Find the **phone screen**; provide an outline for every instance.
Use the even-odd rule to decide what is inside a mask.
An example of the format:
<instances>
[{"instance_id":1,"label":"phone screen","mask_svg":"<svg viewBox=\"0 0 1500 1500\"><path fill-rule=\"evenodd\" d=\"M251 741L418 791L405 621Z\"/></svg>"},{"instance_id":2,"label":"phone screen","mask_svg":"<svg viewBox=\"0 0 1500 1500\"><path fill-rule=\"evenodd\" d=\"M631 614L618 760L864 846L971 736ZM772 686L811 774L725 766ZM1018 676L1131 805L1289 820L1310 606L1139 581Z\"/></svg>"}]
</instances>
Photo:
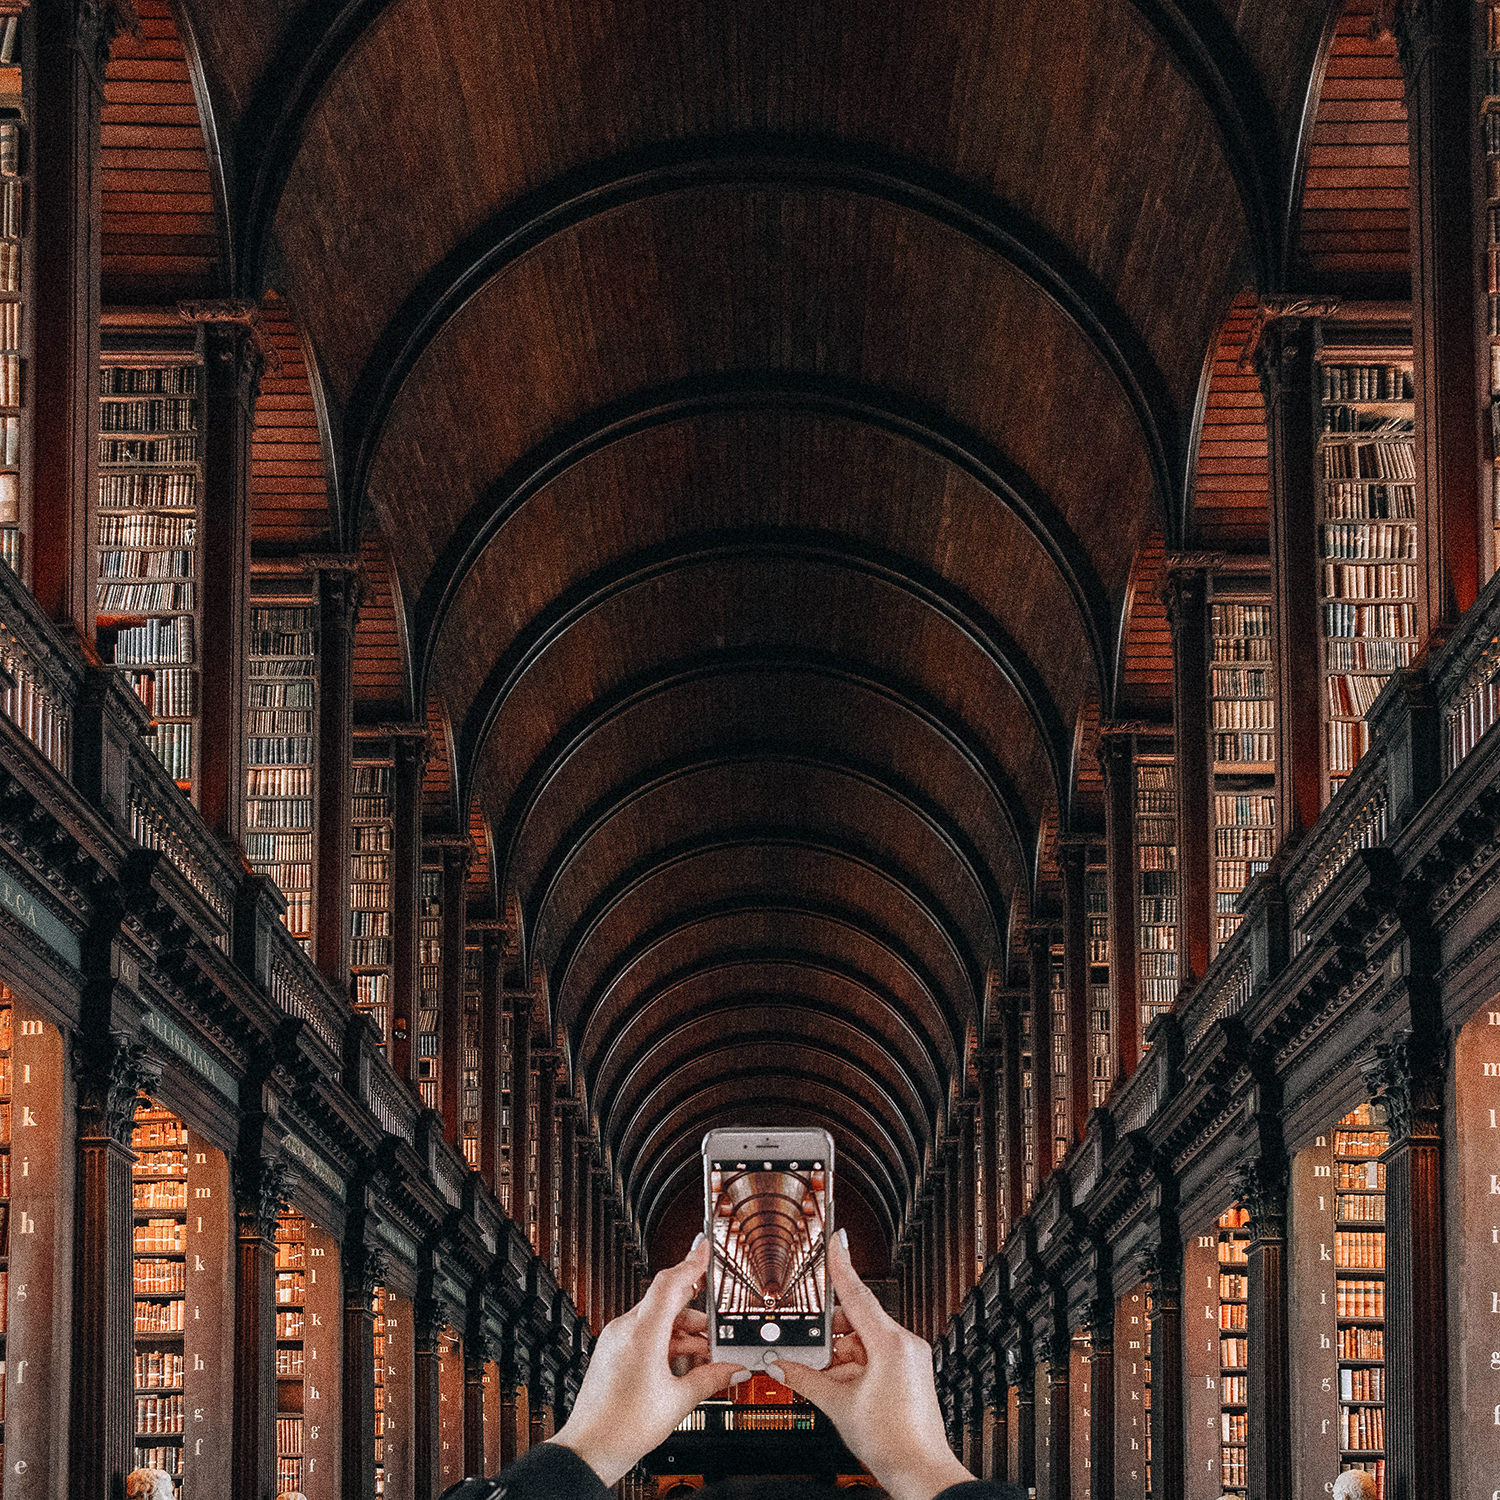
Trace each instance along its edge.
<instances>
[{"instance_id":1,"label":"phone screen","mask_svg":"<svg viewBox=\"0 0 1500 1500\"><path fill-rule=\"evenodd\" d=\"M811 1347L825 1343L827 1174L822 1159L710 1159L716 1341L728 1345Z\"/></svg>"}]
</instances>

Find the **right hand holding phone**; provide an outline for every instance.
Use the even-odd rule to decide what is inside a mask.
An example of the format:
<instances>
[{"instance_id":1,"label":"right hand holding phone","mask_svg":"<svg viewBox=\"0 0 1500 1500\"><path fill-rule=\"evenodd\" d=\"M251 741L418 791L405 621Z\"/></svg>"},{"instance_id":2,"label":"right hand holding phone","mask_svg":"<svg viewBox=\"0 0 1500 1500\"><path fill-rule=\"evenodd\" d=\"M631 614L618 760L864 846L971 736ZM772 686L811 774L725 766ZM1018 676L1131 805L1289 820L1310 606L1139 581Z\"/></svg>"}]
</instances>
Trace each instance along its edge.
<instances>
[{"instance_id":1,"label":"right hand holding phone","mask_svg":"<svg viewBox=\"0 0 1500 1500\"><path fill-rule=\"evenodd\" d=\"M791 1361L772 1367L781 1381L819 1407L834 1422L843 1440L895 1500L933 1500L944 1488L974 1480L950 1449L936 1392L931 1348L924 1340L894 1322L853 1270L843 1230L828 1242L828 1266L840 1305L834 1313L834 1352L828 1369L819 1370Z\"/></svg>"}]
</instances>

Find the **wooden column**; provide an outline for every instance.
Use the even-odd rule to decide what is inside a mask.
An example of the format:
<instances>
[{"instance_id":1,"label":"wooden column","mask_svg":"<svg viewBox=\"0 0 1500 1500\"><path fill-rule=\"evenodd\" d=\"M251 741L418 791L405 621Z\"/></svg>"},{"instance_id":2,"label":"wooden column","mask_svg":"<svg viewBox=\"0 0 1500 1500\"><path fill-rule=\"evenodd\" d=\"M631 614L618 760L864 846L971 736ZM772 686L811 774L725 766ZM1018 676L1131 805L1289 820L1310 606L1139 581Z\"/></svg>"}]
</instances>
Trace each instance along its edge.
<instances>
[{"instance_id":1,"label":"wooden column","mask_svg":"<svg viewBox=\"0 0 1500 1500\"><path fill-rule=\"evenodd\" d=\"M1027 925L1031 1019L1032 1096L1033 1102L1032 1146L1036 1189L1039 1193L1054 1164L1052 1125L1053 1092L1052 1041L1050 975L1052 930L1049 923L1040 922Z\"/></svg>"},{"instance_id":2,"label":"wooden column","mask_svg":"<svg viewBox=\"0 0 1500 1500\"><path fill-rule=\"evenodd\" d=\"M985 1265L1001 1249L1002 1191L999 1144L1000 1140L998 1058L992 1051L984 1050L979 1055L978 1141L980 1179L983 1185L984 1213L984 1239L980 1259Z\"/></svg>"},{"instance_id":3,"label":"wooden column","mask_svg":"<svg viewBox=\"0 0 1500 1500\"><path fill-rule=\"evenodd\" d=\"M1423 634L1443 638L1478 595L1480 565L1481 450L1476 419L1476 280L1473 187L1477 147L1471 79L1475 6L1467 0L1403 0L1394 7L1394 27L1405 80L1410 163L1411 265L1418 515L1425 563Z\"/></svg>"},{"instance_id":4,"label":"wooden column","mask_svg":"<svg viewBox=\"0 0 1500 1500\"><path fill-rule=\"evenodd\" d=\"M1071 1340L1065 1323L1059 1318L1058 1324L1049 1341L1048 1349L1049 1411L1048 1448L1048 1491L1050 1500L1062 1500L1072 1494L1071 1473Z\"/></svg>"},{"instance_id":5,"label":"wooden column","mask_svg":"<svg viewBox=\"0 0 1500 1500\"><path fill-rule=\"evenodd\" d=\"M413 726L409 732L404 727L392 733L394 804L392 870L393 919L392 938L393 1034L390 1059L395 1072L416 1088L417 1073L416 1034L420 988L417 904L420 888L422 783L430 747L426 726Z\"/></svg>"},{"instance_id":6,"label":"wooden column","mask_svg":"<svg viewBox=\"0 0 1500 1500\"><path fill-rule=\"evenodd\" d=\"M1160 1244L1142 1257L1142 1274L1152 1284L1151 1373L1152 1500L1183 1500L1185 1469L1185 1404L1181 1283L1182 1257L1180 1240L1174 1222L1163 1225Z\"/></svg>"},{"instance_id":7,"label":"wooden column","mask_svg":"<svg viewBox=\"0 0 1500 1500\"><path fill-rule=\"evenodd\" d=\"M611 1304L609 1250L613 1230L612 1212L606 1185L606 1178L602 1168L595 1181L596 1223L596 1255L595 1270L598 1326L602 1328L614 1316Z\"/></svg>"},{"instance_id":8,"label":"wooden column","mask_svg":"<svg viewBox=\"0 0 1500 1500\"><path fill-rule=\"evenodd\" d=\"M1019 1000L1013 995L1006 997L1002 1018L1003 1046L999 1078L1002 1128L1001 1155L1003 1178L1003 1199L1007 1228L1014 1228L1024 1213L1024 1143L1021 1083L1021 1042Z\"/></svg>"},{"instance_id":9,"label":"wooden column","mask_svg":"<svg viewBox=\"0 0 1500 1500\"><path fill-rule=\"evenodd\" d=\"M580 1308L578 1238L579 1217L576 1124L576 1108L571 1101L564 1101L559 1109L560 1205L559 1228L559 1284L573 1300L575 1308Z\"/></svg>"},{"instance_id":10,"label":"wooden column","mask_svg":"<svg viewBox=\"0 0 1500 1500\"><path fill-rule=\"evenodd\" d=\"M536 1246L538 1258L550 1268L553 1262L554 1248L554 1222L553 1218L556 1111L555 1091L557 1059L553 1048L541 1048L536 1051L537 1126L538 1140L537 1235Z\"/></svg>"},{"instance_id":11,"label":"wooden column","mask_svg":"<svg viewBox=\"0 0 1500 1500\"><path fill-rule=\"evenodd\" d=\"M1114 1332L1116 1306L1105 1261L1101 1275L1096 1271L1096 1294L1090 1309L1090 1361L1089 1500L1115 1500L1115 1419Z\"/></svg>"},{"instance_id":12,"label":"wooden column","mask_svg":"<svg viewBox=\"0 0 1500 1500\"><path fill-rule=\"evenodd\" d=\"M251 526L250 473L254 415L265 358L254 303L237 300L179 303L180 315L204 328L204 382L203 489L198 553L201 567L202 625L200 692L202 727L197 802L205 823L231 848L243 848L245 805L245 725Z\"/></svg>"},{"instance_id":13,"label":"wooden column","mask_svg":"<svg viewBox=\"0 0 1500 1500\"><path fill-rule=\"evenodd\" d=\"M524 1381L520 1380L516 1370L502 1362L500 1397L500 1467L507 1467L530 1449L529 1391Z\"/></svg>"},{"instance_id":14,"label":"wooden column","mask_svg":"<svg viewBox=\"0 0 1500 1500\"><path fill-rule=\"evenodd\" d=\"M75 1042L73 1063L77 1094L76 1170L73 1205L73 1309L71 1383L70 1476L71 1494L103 1496L118 1492L134 1462L132 1223L131 1133L137 1092L150 1078L143 1062L144 1048L124 1034L106 1030L97 1040L86 1029ZM89 985L95 1003L85 1008L107 1016L113 982L103 978Z\"/></svg>"},{"instance_id":15,"label":"wooden column","mask_svg":"<svg viewBox=\"0 0 1500 1500\"><path fill-rule=\"evenodd\" d=\"M1247 1253L1248 1309L1249 1330L1247 1383L1248 1405L1247 1457L1250 1500L1276 1500L1292 1491L1292 1422L1286 1221L1287 1167L1285 1160L1257 1159L1240 1170L1238 1203L1248 1211L1251 1237Z\"/></svg>"},{"instance_id":16,"label":"wooden column","mask_svg":"<svg viewBox=\"0 0 1500 1500\"><path fill-rule=\"evenodd\" d=\"M1091 1106L1091 1082L1089 1048L1089 952L1085 878L1088 850L1087 840L1070 837L1059 840L1058 857L1062 875L1063 899L1064 982L1066 998L1068 1089L1071 1108L1072 1139L1075 1144L1083 1139Z\"/></svg>"},{"instance_id":17,"label":"wooden column","mask_svg":"<svg viewBox=\"0 0 1500 1500\"><path fill-rule=\"evenodd\" d=\"M926 1278L927 1260L925 1227L920 1200L914 1211L911 1229L912 1281L912 1329L930 1343L930 1304L927 1292Z\"/></svg>"},{"instance_id":18,"label":"wooden column","mask_svg":"<svg viewBox=\"0 0 1500 1500\"><path fill-rule=\"evenodd\" d=\"M1180 986L1189 987L1205 974L1210 960L1213 925L1210 819L1210 730L1208 720L1209 627L1206 572L1198 567L1172 567L1168 572L1163 592L1172 632L1174 673L1173 690L1179 889L1178 953Z\"/></svg>"},{"instance_id":19,"label":"wooden column","mask_svg":"<svg viewBox=\"0 0 1500 1500\"><path fill-rule=\"evenodd\" d=\"M461 1148L462 1080L465 1030L464 997L467 932L467 883L474 849L467 835L440 840L443 892L440 1034L439 1043L441 1087L440 1102L445 1140Z\"/></svg>"},{"instance_id":20,"label":"wooden column","mask_svg":"<svg viewBox=\"0 0 1500 1500\"><path fill-rule=\"evenodd\" d=\"M511 1092L511 1151L512 1217L535 1248L535 1240L530 1231L528 1207L530 1188L531 1139L530 1103L532 1079L531 1036L533 1001L530 991L518 991L507 997L511 1006L512 1069Z\"/></svg>"},{"instance_id":21,"label":"wooden column","mask_svg":"<svg viewBox=\"0 0 1500 1500\"><path fill-rule=\"evenodd\" d=\"M1099 758L1105 784L1107 891L1110 971L1115 1039L1115 1084L1128 1080L1138 1066L1140 1054L1139 1011L1137 980L1137 906L1135 892L1135 801L1132 735L1106 728L1100 739Z\"/></svg>"},{"instance_id":22,"label":"wooden column","mask_svg":"<svg viewBox=\"0 0 1500 1500\"><path fill-rule=\"evenodd\" d=\"M414 1306L416 1325L415 1331L414 1448L414 1500L435 1500L441 1491L440 1357L442 1336L447 1320L444 1310L431 1297L419 1297Z\"/></svg>"},{"instance_id":23,"label":"wooden column","mask_svg":"<svg viewBox=\"0 0 1500 1500\"><path fill-rule=\"evenodd\" d=\"M1009 1483L1009 1387L1005 1375L1005 1357L1003 1348L998 1342L993 1345L993 1357L996 1373L992 1386L991 1399L994 1418L991 1448L993 1460L991 1472L985 1477L997 1483Z\"/></svg>"},{"instance_id":24,"label":"wooden column","mask_svg":"<svg viewBox=\"0 0 1500 1500\"><path fill-rule=\"evenodd\" d=\"M1276 683L1277 847L1290 846L1316 822L1325 799L1321 711L1321 677L1308 653L1318 648L1322 633L1318 601L1320 550L1315 516L1317 417L1314 356L1315 328L1311 320L1283 315L1265 327L1256 360L1266 409L1272 593L1272 647Z\"/></svg>"},{"instance_id":25,"label":"wooden column","mask_svg":"<svg viewBox=\"0 0 1500 1500\"><path fill-rule=\"evenodd\" d=\"M930 1343L941 1338L946 1322L945 1308L946 1292L946 1259L944 1251L943 1210L941 1191L942 1172L940 1167L933 1172L925 1208L928 1276L927 1281L928 1337Z\"/></svg>"},{"instance_id":26,"label":"wooden column","mask_svg":"<svg viewBox=\"0 0 1500 1500\"><path fill-rule=\"evenodd\" d=\"M1036 1455L1035 1367L1028 1353L1027 1357L1016 1366L1018 1463L1018 1472L1014 1481L1024 1490L1033 1490L1036 1483L1035 1461Z\"/></svg>"},{"instance_id":27,"label":"wooden column","mask_svg":"<svg viewBox=\"0 0 1500 1500\"><path fill-rule=\"evenodd\" d=\"M480 1170L491 1191L499 1198L500 1170L500 1116L504 1065L501 1022L504 933L495 926L486 926L483 935L480 1016L481 1027L480 1152Z\"/></svg>"},{"instance_id":28,"label":"wooden column","mask_svg":"<svg viewBox=\"0 0 1500 1500\"><path fill-rule=\"evenodd\" d=\"M585 1133L577 1135L578 1153L577 1169L578 1180L579 1224L575 1304L580 1316L592 1332L596 1330L592 1309L595 1292L593 1247L595 1232L592 1157L592 1148ZM587 1131L587 1121L581 1119L575 1130Z\"/></svg>"},{"instance_id":29,"label":"wooden column","mask_svg":"<svg viewBox=\"0 0 1500 1500\"><path fill-rule=\"evenodd\" d=\"M337 567L334 559L321 560L315 576L319 627L318 649L317 752L317 843L314 851L316 903L313 915L313 956L321 972L344 992L348 992L350 931L348 894L352 848L353 648L363 584L355 560Z\"/></svg>"},{"instance_id":30,"label":"wooden column","mask_svg":"<svg viewBox=\"0 0 1500 1500\"><path fill-rule=\"evenodd\" d=\"M1386 1494L1394 1500L1445 1500L1449 1493L1450 1398L1445 1273L1447 1245L1443 1221L1442 1162L1443 1067L1438 1043L1403 1032L1379 1047L1364 1073L1372 1095L1386 1106L1389 1144L1381 1159L1386 1171ZM1485 1289L1476 1288L1469 1295L1485 1295Z\"/></svg>"},{"instance_id":31,"label":"wooden column","mask_svg":"<svg viewBox=\"0 0 1500 1500\"><path fill-rule=\"evenodd\" d=\"M485 1366L494 1356L487 1339L480 1333L467 1334L464 1340L464 1477L475 1477L487 1474L490 1460L496 1460L494 1467L498 1468L498 1454L486 1454L484 1438L484 1390Z\"/></svg>"},{"instance_id":32,"label":"wooden column","mask_svg":"<svg viewBox=\"0 0 1500 1500\"><path fill-rule=\"evenodd\" d=\"M275 1231L284 1203L286 1167L265 1155L270 1118L263 1108L242 1121L240 1145L233 1162L238 1236L237 1272L234 1286L235 1348L236 1361L232 1445L233 1490L236 1495L261 1496L275 1492L276 1464ZM76 1494L106 1493L79 1488Z\"/></svg>"},{"instance_id":33,"label":"wooden column","mask_svg":"<svg viewBox=\"0 0 1500 1500\"><path fill-rule=\"evenodd\" d=\"M592 1326L595 1333L601 1330L606 1320L605 1241L607 1230L605 1211L604 1176L602 1165L597 1159L591 1165L592 1234L591 1255L591 1286L590 1301Z\"/></svg>"},{"instance_id":34,"label":"wooden column","mask_svg":"<svg viewBox=\"0 0 1500 1500\"><path fill-rule=\"evenodd\" d=\"M958 1180L958 1210L957 1261L959 1272L957 1287L957 1306L961 1304L976 1281L977 1236L976 1173L979 1165L976 1154L976 1127L974 1106L966 1104L963 1109L956 1155L956 1168Z\"/></svg>"},{"instance_id":35,"label":"wooden column","mask_svg":"<svg viewBox=\"0 0 1500 1500\"><path fill-rule=\"evenodd\" d=\"M384 1276L383 1262L380 1253L358 1239L343 1246L343 1357L341 1391L341 1500L364 1500L375 1494L375 1416L374 1401L376 1362L374 1342L373 1292Z\"/></svg>"},{"instance_id":36,"label":"wooden column","mask_svg":"<svg viewBox=\"0 0 1500 1500\"><path fill-rule=\"evenodd\" d=\"M966 1164L960 1154L958 1138L950 1137L947 1152L947 1168L944 1187L946 1260L947 1264L947 1320L957 1314L970 1282L964 1281L965 1253L963 1247L964 1179L969 1178L971 1195L973 1166L972 1151ZM970 1243L972 1247L972 1219L970 1226ZM971 1247L967 1259L972 1260ZM972 1201L969 1210L972 1216Z\"/></svg>"},{"instance_id":37,"label":"wooden column","mask_svg":"<svg viewBox=\"0 0 1500 1500\"><path fill-rule=\"evenodd\" d=\"M29 573L36 598L45 612L91 642L94 636L95 609L87 513L97 491L100 340L101 112L105 69L112 40L123 28L122 6L90 0L38 0L34 197L36 260L30 318L46 335L36 339L32 368L35 408L33 443L35 454Z\"/></svg>"}]
</instances>

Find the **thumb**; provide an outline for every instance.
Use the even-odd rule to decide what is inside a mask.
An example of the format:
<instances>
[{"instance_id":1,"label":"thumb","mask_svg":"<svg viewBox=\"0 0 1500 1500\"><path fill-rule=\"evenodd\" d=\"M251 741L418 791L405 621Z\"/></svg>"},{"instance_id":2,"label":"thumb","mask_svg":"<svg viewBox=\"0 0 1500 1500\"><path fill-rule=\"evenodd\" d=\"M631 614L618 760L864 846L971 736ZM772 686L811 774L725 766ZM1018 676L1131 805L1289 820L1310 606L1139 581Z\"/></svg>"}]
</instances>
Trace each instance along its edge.
<instances>
[{"instance_id":1,"label":"thumb","mask_svg":"<svg viewBox=\"0 0 1500 1500\"><path fill-rule=\"evenodd\" d=\"M796 1393L812 1402L836 1422L844 1398L844 1388L824 1371L793 1361L767 1365L767 1370Z\"/></svg>"},{"instance_id":2,"label":"thumb","mask_svg":"<svg viewBox=\"0 0 1500 1500\"><path fill-rule=\"evenodd\" d=\"M710 1399L716 1393L729 1385L733 1376L742 1370L744 1366L731 1362L719 1362L696 1367L680 1378L679 1383L687 1388L695 1397L695 1403Z\"/></svg>"}]
</instances>

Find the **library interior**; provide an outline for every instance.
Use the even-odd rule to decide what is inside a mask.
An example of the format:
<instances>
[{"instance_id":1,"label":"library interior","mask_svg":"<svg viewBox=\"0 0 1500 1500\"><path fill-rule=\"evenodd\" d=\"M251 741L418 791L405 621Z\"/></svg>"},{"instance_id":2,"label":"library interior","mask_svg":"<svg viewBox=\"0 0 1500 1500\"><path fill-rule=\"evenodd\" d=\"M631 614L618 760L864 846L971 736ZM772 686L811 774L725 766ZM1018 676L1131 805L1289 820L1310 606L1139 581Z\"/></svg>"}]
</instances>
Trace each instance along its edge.
<instances>
[{"instance_id":1,"label":"library interior","mask_svg":"<svg viewBox=\"0 0 1500 1500\"><path fill-rule=\"evenodd\" d=\"M567 1419L599 1334L704 1228L704 1132L739 1125L827 1129L837 1150L830 1216L886 1309L930 1344L947 1438L966 1468L1053 1500L1292 1500L1363 1470L1383 1500L1500 1494L1500 111L1500 0L0 0L0 1498L115 1500L144 1468L177 1500L426 1500L521 1457ZM873 1485L820 1412L761 1376L700 1407L617 1490L643 1500L735 1473L810 1474Z\"/></svg>"}]
</instances>

